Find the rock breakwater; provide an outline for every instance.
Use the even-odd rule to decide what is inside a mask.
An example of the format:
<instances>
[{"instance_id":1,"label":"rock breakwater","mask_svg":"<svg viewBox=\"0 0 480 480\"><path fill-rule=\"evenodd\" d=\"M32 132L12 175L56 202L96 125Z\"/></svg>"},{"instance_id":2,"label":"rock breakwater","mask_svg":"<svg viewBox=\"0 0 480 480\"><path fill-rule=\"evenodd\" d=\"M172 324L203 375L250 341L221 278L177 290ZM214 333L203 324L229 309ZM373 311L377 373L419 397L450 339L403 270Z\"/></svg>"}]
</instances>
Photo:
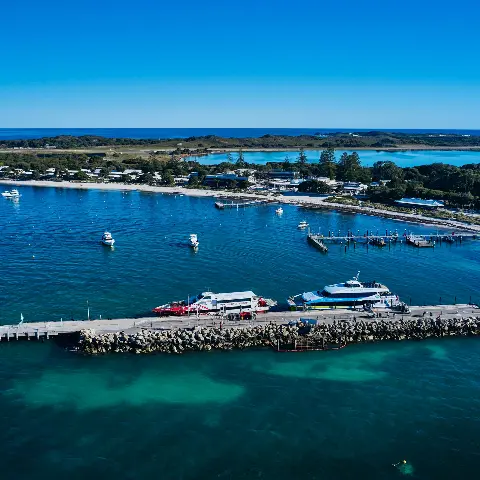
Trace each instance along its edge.
<instances>
[{"instance_id":1,"label":"rock breakwater","mask_svg":"<svg viewBox=\"0 0 480 480\"><path fill-rule=\"evenodd\" d=\"M93 330L84 330L79 333L78 350L87 354L120 353L169 353L178 354L190 351L226 350L273 346L307 344L312 348L326 349L333 345L342 346L350 344L392 340L420 340L434 337L453 336L467 336L480 335L480 316L471 316L445 319L429 317L425 318L385 319L337 321L310 326L299 323L295 325L276 324L272 323L238 328L203 327L158 331L146 329L133 333L121 332L98 334Z\"/></svg>"}]
</instances>

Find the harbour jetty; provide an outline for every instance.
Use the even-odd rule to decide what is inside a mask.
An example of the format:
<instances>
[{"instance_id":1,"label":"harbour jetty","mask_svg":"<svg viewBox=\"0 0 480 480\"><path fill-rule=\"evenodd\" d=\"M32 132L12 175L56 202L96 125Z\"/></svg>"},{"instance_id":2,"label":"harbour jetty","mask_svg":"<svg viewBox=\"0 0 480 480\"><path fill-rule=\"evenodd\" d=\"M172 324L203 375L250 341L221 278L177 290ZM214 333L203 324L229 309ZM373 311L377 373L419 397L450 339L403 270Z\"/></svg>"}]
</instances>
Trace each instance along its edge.
<instances>
[{"instance_id":1,"label":"harbour jetty","mask_svg":"<svg viewBox=\"0 0 480 480\"><path fill-rule=\"evenodd\" d=\"M2 342L17 340L41 340L64 337L74 349L87 354L114 353L180 353L192 351L226 350L259 347L269 347L279 351L326 350L343 347L351 344L389 340L410 340L449 336L480 335L480 309L475 305L456 305L424 306L410 307L409 313L396 313L386 310L380 310L374 313L362 311L339 309L320 311L309 310L301 312L275 312L259 315L253 320L226 321L220 317L210 316L170 317L163 319L153 318L79 321L36 323L25 323L0 327L0 338Z\"/></svg>"},{"instance_id":2,"label":"harbour jetty","mask_svg":"<svg viewBox=\"0 0 480 480\"><path fill-rule=\"evenodd\" d=\"M417 247L434 247L438 242L441 246L442 242L450 244L462 244L462 241L476 239L479 235L465 232L454 234L427 234L419 235L405 232L402 236L397 232L393 232L386 231L384 235L378 232L367 231L363 234L347 231L344 235L339 231L337 235L332 231L328 231L328 235L318 234L309 232L307 236L307 241L318 248L322 251L327 251L328 249L325 245L326 242L345 244L362 244L378 246L382 247L387 245L399 243L405 243Z\"/></svg>"},{"instance_id":3,"label":"harbour jetty","mask_svg":"<svg viewBox=\"0 0 480 480\"><path fill-rule=\"evenodd\" d=\"M322 236L314 235L313 235L309 233L307 237L307 241L319 250L324 253L328 252L328 248L323 242L323 238L320 237Z\"/></svg>"},{"instance_id":4,"label":"harbour jetty","mask_svg":"<svg viewBox=\"0 0 480 480\"><path fill-rule=\"evenodd\" d=\"M195 351L224 350L269 347L277 351L297 351L338 349L353 344L383 341L419 340L455 336L473 336L480 335L480 315L471 309L468 315L455 314L451 316L434 315L377 317L372 319L359 315L352 318L330 318L330 322L320 321L306 318L279 324L272 321L265 324L247 324L239 328L225 326L221 323L217 325L155 331L147 328L133 333L121 332L98 334L93 330L89 329L81 331L78 343L78 350L87 354L124 353L168 353L177 354Z\"/></svg>"},{"instance_id":5,"label":"harbour jetty","mask_svg":"<svg viewBox=\"0 0 480 480\"><path fill-rule=\"evenodd\" d=\"M242 201L233 202L235 201L228 202L216 201L214 205L218 209L235 209L251 207L263 205L273 202L270 200L253 200L249 201L246 200Z\"/></svg>"}]
</instances>

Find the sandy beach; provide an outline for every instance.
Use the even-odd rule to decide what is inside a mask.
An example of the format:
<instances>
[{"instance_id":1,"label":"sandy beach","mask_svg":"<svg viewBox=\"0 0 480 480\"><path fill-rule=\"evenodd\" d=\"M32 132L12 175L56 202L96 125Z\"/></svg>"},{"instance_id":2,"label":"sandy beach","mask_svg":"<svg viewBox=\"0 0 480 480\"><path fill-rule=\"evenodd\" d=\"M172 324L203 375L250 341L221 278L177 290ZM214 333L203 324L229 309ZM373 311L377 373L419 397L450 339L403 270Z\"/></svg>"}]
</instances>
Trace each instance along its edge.
<instances>
[{"instance_id":1,"label":"sandy beach","mask_svg":"<svg viewBox=\"0 0 480 480\"><path fill-rule=\"evenodd\" d=\"M395 212L362 206L348 205L336 203L325 202L323 197L307 196L282 196L270 194L228 192L205 189L194 189L182 187L164 187L135 184L109 183L93 183L81 182L32 180L28 181L0 180L0 184L8 186L25 186L59 188L112 190L129 191L137 191L166 194L179 194L198 197L213 197L217 198L269 200L273 202L296 205L308 208L321 208L387 218L400 221L432 225L472 232L480 232L480 225L469 224L453 220L429 217L424 215Z\"/></svg>"}]
</instances>

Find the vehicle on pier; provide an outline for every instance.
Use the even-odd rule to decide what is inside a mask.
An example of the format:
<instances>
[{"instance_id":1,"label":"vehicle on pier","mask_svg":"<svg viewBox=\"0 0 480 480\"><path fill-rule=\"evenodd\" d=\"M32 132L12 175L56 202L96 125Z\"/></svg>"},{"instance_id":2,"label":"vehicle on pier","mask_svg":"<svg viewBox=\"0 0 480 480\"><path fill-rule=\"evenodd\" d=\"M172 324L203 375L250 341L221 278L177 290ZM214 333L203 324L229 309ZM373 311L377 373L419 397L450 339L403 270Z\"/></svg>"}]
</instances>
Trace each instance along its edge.
<instances>
[{"instance_id":1,"label":"vehicle on pier","mask_svg":"<svg viewBox=\"0 0 480 480\"><path fill-rule=\"evenodd\" d=\"M399 297L391 293L387 286L374 281L370 282L361 282L358 280L360 271L354 278L343 283L324 286L323 290L307 292L290 297L287 301L291 310L327 309L338 308L351 308L369 306L376 308L390 308L394 307L400 303Z\"/></svg>"},{"instance_id":2,"label":"vehicle on pier","mask_svg":"<svg viewBox=\"0 0 480 480\"><path fill-rule=\"evenodd\" d=\"M251 291L242 291L244 292L221 293L203 292L192 298L188 298L187 301L181 301L173 302L154 308L153 312L161 316L173 316L214 314L225 315L239 314L240 318L245 318L247 313L266 313L272 306L276 305L276 301L258 296Z\"/></svg>"}]
</instances>

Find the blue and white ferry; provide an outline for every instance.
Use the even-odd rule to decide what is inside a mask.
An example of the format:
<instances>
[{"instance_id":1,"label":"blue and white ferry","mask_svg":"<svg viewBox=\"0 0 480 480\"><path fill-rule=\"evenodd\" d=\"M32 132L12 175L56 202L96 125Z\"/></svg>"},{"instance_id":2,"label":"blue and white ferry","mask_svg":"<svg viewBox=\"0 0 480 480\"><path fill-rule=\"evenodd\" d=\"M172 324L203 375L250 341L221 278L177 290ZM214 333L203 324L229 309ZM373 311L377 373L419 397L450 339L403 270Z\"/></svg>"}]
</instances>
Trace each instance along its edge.
<instances>
[{"instance_id":1,"label":"blue and white ferry","mask_svg":"<svg viewBox=\"0 0 480 480\"><path fill-rule=\"evenodd\" d=\"M322 290L307 292L288 298L288 303L291 310L327 309L338 308L350 308L366 306L370 306L376 308L389 308L397 306L401 303L398 296L392 294L388 287L375 281L369 282L359 282L359 277L360 271L354 278L345 282L326 286Z\"/></svg>"}]
</instances>

